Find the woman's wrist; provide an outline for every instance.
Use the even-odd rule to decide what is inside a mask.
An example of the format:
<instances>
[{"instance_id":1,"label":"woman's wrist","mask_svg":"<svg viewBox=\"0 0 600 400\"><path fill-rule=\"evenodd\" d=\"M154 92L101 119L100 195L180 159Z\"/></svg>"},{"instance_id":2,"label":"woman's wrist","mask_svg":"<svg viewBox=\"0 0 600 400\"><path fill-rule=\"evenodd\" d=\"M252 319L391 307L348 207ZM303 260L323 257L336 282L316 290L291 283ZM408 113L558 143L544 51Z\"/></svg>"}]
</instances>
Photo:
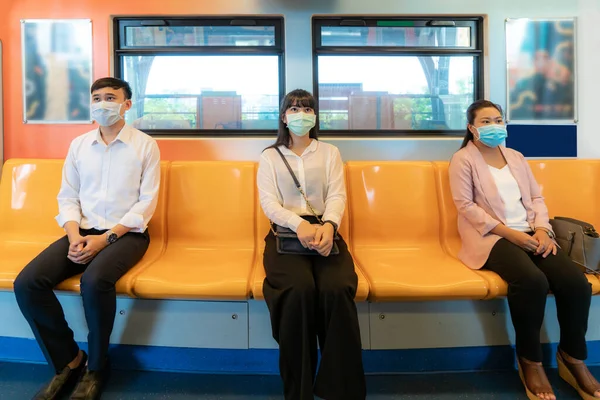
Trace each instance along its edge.
<instances>
[{"instance_id":1,"label":"woman's wrist","mask_svg":"<svg viewBox=\"0 0 600 400\"><path fill-rule=\"evenodd\" d=\"M554 237L554 236L553 232L548 229L544 227L536 227L535 230L535 232L541 231L545 232L552 240Z\"/></svg>"},{"instance_id":2,"label":"woman's wrist","mask_svg":"<svg viewBox=\"0 0 600 400\"><path fill-rule=\"evenodd\" d=\"M337 224L330 220L327 220L322 223L324 224L329 224L333 227L334 235L337 232L338 228Z\"/></svg>"}]
</instances>

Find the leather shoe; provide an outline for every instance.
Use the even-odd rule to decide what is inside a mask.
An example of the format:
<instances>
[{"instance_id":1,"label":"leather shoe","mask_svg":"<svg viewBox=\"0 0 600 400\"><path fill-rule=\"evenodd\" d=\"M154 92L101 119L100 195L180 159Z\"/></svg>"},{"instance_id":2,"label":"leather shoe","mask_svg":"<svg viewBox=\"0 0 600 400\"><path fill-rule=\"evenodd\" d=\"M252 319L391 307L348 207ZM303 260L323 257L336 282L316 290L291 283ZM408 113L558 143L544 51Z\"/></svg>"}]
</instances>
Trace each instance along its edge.
<instances>
[{"instance_id":1,"label":"leather shoe","mask_svg":"<svg viewBox=\"0 0 600 400\"><path fill-rule=\"evenodd\" d=\"M79 382L75 390L69 400L94 400L99 399L103 388L108 378L108 366L103 369L104 370L92 371L86 369Z\"/></svg>"},{"instance_id":2,"label":"leather shoe","mask_svg":"<svg viewBox=\"0 0 600 400\"><path fill-rule=\"evenodd\" d=\"M67 366L59 373L55 375L49 383L39 391L33 398L33 400L50 400L57 399L75 385L79 379L86 365L88 357L86 353L82 350L82 358L78 367L72 369Z\"/></svg>"}]
</instances>

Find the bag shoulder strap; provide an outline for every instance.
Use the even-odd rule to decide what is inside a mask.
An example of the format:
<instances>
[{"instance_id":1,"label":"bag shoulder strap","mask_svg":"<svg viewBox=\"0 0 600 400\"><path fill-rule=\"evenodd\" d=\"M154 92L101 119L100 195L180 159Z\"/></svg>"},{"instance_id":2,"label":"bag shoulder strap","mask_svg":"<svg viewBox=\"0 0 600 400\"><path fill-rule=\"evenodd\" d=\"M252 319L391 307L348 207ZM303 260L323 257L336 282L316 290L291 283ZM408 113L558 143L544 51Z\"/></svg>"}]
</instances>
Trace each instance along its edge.
<instances>
[{"instance_id":1,"label":"bag shoulder strap","mask_svg":"<svg viewBox=\"0 0 600 400\"><path fill-rule=\"evenodd\" d=\"M296 186L299 190L302 190L299 182L287 160L281 151L278 147L275 147L275 149L279 154L289 172L293 179Z\"/></svg>"},{"instance_id":2,"label":"bag shoulder strap","mask_svg":"<svg viewBox=\"0 0 600 400\"><path fill-rule=\"evenodd\" d=\"M298 190L302 195L309 209L313 215L317 218L318 222L322 225L323 223L320 218L315 211L309 201L306 195L292 169L284 155L278 147L274 147L280 156L294 181L295 185Z\"/></svg>"}]
</instances>

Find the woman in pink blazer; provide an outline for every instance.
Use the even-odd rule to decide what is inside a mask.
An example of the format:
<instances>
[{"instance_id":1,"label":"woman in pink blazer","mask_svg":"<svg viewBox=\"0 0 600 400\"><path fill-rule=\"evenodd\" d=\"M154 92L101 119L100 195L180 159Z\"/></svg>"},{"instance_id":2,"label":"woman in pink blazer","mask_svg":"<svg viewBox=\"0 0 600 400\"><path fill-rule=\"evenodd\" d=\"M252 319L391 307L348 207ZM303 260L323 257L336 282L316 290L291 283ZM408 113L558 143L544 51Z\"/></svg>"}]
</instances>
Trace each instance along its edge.
<instances>
[{"instance_id":1,"label":"woman in pink blazer","mask_svg":"<svg viewBox=\"0 0 600 400\"><path fill-rule=\"evenodd\" d=\"M500 106L485 100L478 100L467 109L468 124L466 137L460 150L454 154L449 169L452 196L458 211L458 228L462 241L459 257L471 269L485 268L495 272L508 282L508 301L516 336L516 348L520 375L529 399L556 399L543 368L540 334L548 291L551 290L555 297L561 336L557 358L560 376L577 389L582 399L600 398L600 385L589 372L583 361L587 358L586 334L591 296L591 287L583 273L556 244L543 197L529 166L522 154L501 145L507 136Z\"/></svg>"}]
</instances>

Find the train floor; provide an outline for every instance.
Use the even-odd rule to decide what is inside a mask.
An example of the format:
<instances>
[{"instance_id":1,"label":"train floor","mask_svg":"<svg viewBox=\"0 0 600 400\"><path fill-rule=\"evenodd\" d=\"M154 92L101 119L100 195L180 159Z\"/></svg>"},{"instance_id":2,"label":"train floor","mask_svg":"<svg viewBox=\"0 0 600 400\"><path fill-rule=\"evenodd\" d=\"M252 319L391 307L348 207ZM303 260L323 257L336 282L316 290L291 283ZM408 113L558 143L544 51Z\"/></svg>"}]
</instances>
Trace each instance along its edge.
<instances>
[{"instance_id":1,"label":"train floor","mask_svg":"<svg viewBox=\"0 0 600 400\"><path fill-rule=\"evenodd\" d=\"M186 400L190 399L209 400L268 400L282 399L281 390L281 383L278 376L238 375L208 375L181 373L126 371L114 370L104 392L102 400L169 400ZM516 371L498 371L496 372L471 372L434 374L379 375L367 377L368 393L367 399L380 400L417 400L426 399L455 400L473 400L477 399L496 400L509 400L527 399ZM0 400L29 400L37 390L49 377L50 371L44 364L0 363ZM578 394L560 379L556 369L549 369L548 374L558 399L579 399ZM593 367L591 371L600 378L600 367Z\"/></svg>"}]
</instances>

